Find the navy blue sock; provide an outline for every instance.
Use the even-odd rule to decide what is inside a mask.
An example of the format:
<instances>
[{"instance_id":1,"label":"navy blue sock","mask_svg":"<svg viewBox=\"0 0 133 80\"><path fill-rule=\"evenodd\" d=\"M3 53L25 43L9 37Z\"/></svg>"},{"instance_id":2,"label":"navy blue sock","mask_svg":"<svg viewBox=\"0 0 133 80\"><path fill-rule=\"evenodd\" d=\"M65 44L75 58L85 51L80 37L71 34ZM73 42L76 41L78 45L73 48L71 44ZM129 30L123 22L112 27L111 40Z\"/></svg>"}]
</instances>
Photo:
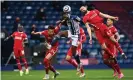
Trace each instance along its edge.
<instances>
[{"instance_id":1,"label":"navy blue sock","mask_svg":"<svg viewBox=\"0 0 133 80\"><path fill-rule=\"evenodd\" d=\"M80 59L79 55L75 55L74 57L77 63L80 64Z\"/></svg>"}]
</instances>

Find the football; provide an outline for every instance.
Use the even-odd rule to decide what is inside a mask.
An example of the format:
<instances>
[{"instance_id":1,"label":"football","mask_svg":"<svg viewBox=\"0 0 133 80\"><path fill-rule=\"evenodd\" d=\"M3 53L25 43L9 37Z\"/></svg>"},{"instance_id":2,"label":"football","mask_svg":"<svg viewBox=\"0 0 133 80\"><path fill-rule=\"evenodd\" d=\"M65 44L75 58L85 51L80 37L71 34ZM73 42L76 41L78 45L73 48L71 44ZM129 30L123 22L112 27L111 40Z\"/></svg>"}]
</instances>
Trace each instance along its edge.
<instances>
[{"instance_id":1,"label":"football","mask_svg":"<svg viewBox=\"0 0 133 80\"><path fill-rule=\"evenodd\" d=\"M63 8L63 12L71 12L71 7L69 5L65 5Z\"/></svg>"}]
</instances>

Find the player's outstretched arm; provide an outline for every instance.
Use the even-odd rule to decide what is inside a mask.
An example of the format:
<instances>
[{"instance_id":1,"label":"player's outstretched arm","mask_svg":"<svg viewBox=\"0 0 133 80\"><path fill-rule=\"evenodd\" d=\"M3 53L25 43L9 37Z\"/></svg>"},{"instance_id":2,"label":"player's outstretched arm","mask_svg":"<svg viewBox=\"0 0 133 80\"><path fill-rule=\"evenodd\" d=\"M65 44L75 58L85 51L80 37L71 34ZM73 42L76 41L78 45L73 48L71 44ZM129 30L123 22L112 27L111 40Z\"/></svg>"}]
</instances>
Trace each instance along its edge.
<instances>
[{"instance_id":1,"label":"player's outstretched arm","mask_svg":"<svg viewBox=\"0 0 133 80\"><path fill-rule=\"evenodd\" d=\"M13 35L9 36L5 39L3 40L6 41L12 37L14 36L11 36Z\"/></svg>"},{"instance_id":2,"label":"player's outstretched arm","mask_svg":"<svg viewBox=\"0 0 133 80\"><path fill-rule=\"evenodd\" d=\"M111 16L107 14L105 14L101 12L100 13L99 15L102 17L112 19L118 21L120 19L117 17Z\"/></svg>"},{"instance_id":3,"label":"player's outstretched arm","mask_svg":"<svg viewBox=\"0 0 133 80\"><path fill-rule=\"evenodd\" d=\"M32 31L31 34L38 35L36 34L40 34L41 36L41 32L38 32Z\"/></svg>"},{"instance_id":4,"label":"player's outstretched arm","mask_svg":"<svg viewBox=\"0 0 133 80\"><path fill-rule=\"evenodd\" d=\"M116 40L119 41L120 40L120 36L118 32L116 33L115 34L117 38Z\"/></svg>"},{"instance_id":5,"label":"player's outstretched arm","mask_svg":"<svg viewBox=\"0 0 133 80\"><path fill-rule=\"evenodd\" d=\"M85 23L86 29L87 27L87 31L88 33L90 38L89 43L92 44L92 38L91 27L90 29L89 23Z\"/></svg>"}]
</instances>

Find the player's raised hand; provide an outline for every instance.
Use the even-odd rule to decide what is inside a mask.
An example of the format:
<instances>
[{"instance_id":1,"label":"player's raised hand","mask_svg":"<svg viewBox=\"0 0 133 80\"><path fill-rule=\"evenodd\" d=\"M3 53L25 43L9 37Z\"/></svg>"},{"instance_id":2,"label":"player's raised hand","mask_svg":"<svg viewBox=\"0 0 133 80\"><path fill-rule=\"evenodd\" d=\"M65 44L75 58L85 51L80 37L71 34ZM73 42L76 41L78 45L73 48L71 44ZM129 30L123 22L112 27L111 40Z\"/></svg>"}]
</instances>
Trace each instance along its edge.
<instances>
[{"instance_id":1,"label":"player's raised hand","mask_svg":"<svg viewBox=\"0 0 133 80\"><path fill-rule=\"evenodd\" d=\"M122 58L127 59L127 57L123 52L122 54Z\"/></svg>"},{"instance_id":2,"label":"player's raised hand","mask_svg":"<svg viewBox=\"0 0 133 80\"><path fill-rule=\"evenodd\" d=\"M114 17L114 20L117 21L119 20L119 17Z\"/></svg>"},{"instance_id":3,"label":"player's raised hand","mask_svg":"<svg viewBox=\"0 0 133 80\"><path fill-rule=\"evenodd\" d=\"M3 40L6 41L10 38L8 36L6 39Z\"/></svg>"}]
</instances>

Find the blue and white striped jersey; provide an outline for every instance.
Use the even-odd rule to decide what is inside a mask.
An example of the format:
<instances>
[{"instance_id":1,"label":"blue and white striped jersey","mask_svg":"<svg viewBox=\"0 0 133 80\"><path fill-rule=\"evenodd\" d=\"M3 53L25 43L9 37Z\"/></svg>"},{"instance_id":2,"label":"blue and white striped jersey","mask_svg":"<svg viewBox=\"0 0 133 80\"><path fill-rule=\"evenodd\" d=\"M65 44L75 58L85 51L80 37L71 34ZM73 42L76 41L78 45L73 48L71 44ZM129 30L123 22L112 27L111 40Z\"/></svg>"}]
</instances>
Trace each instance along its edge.
<instances>
[{"instance_id":1,"label":"blue and white striped jersey","mask_svg":"<svg viewBox=\"0 0 133 80\"><path fill-rule=\"evenodd\" d=\"M79 24L80 18L77 16L70 16L70 18L67 22L67 26L68 26L70 31L72 35L78 35L80 32L80 28Z\"/></svg>"}]
</instances>

